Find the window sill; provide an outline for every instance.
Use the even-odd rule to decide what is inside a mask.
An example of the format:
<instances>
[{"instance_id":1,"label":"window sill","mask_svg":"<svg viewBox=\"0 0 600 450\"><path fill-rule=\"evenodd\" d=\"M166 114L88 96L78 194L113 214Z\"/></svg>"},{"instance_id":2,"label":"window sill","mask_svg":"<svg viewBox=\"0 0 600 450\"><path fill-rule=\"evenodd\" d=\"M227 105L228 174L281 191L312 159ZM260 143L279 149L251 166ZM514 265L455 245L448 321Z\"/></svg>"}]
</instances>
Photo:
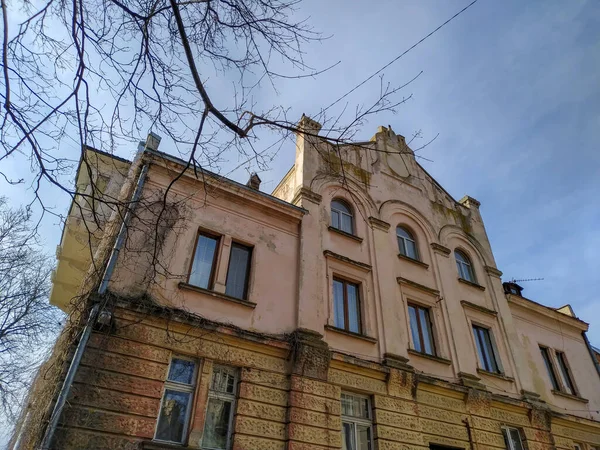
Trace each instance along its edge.
<instances>
[{"instance_id":1,"label":"window sill","mask_svg":"<svg viewBox=\"0 0 600 450\"><path fill-rule=\"evenodd\" d=\"M360 243L362 243L363 239L359 237L341 230L336 228L332 226L329 226L328 229L330 231L351 239L356 241Z\"/></svg>"},{"instance_id":2,"label":"window sill","mask_svg":"<svg viewBox=\"0 0 600 450\"><path fill-rule=\"evenodd\" d=\"M186 447L182 444L180 444L158 441L143 441L141 444L141 450L168 450L175 449L179 450Z\"/></svg>"},{"instance_id":3,"label":"window sill","mask_svg":"<svg viewBox=\"0 0 600 450\"><path fill-rule=\"evenodd\" d=\"M420 266L426 269L430 268L429 267L429 265L421 261L407 256L402 254L398 254L398 258L412 263L416 265Z\"/></svg>"},{"instance_id":4,"label":"window sill","mask_svg":"<svg viewBox=\"0 0 600 450\"><path fill-rule=\"evenodd\" d=\"M584 403L589 403L589 400L584 398L577 395L574 395L563 392L562 391L552 390L552 393L558 396L559 396L577 401Z\"/></svg>"},{"instance_id":5,"label":"window sill","mask_svg":"<svg viewBox=\"0 0 600 450\"><path fill-rule=\"evenodd\" d=\"M180 282L178 285L180 289L188 290L205 294L219 299L224 300L241 305L248 308L254 309L257 305L257 304L249 301L243 300L210 290L199 287L186 283Z\"/></svg>"},{"instance_id":6,"label":"window sill","mask_svg":"<svg viewBox=\"0 0 600 450\"><path fill-rule=\"evenodd\" d=\"M465 279L459 277L458 280L458 281L462 283L478 289L482 291L485 291L485 287L478 284Z\"/></svg>"},{"instance_id":7,"label":"window sill","mask_svg":"<svg viewBox=\"0 0 600 450\"><path fill-rule=\"evenodd\" d=\"M513 377L510 377L505 375L501 373L492 372L479 368L478 367L477 372L480 374L489 376L497 378L506 381L511 382L511 383L515 381Z\"/></svg>"},{"instance_id":8,"label":"window sill","mask_svg":"<svg viewBox=\"0 0 600 450\"><path fill-rule=\"evenodd\" d=\"M366 341L372 343L377 343L377 339L367 336L362 334L356 333L342 329L336 327L331 325L325 325L326 330L341 334L348 336Z\"/></svg>"},{"instance_id":9,"label":"window sill","mask_svg":"<svg viewBox=\"0 0 600 450\"><path fill-rule=\"evenodd\" d=\"M451 360L441 357L424 353L417 351L413 349L408 349L408 354L428 359L437 362L447 365L451 365L452 364Z\"/></svg>"}]
</instances>

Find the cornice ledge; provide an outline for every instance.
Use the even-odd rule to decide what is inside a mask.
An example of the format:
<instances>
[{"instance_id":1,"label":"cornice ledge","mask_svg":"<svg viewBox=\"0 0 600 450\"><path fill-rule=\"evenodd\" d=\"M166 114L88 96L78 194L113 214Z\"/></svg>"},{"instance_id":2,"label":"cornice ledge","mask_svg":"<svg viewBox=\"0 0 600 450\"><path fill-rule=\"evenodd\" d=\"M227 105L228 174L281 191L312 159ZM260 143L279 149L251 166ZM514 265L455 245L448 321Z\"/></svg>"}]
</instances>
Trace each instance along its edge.
<instances>
[{"instance_id":1,"label":"cornice ledge","mask_svg":"<svg viewBox=\"0 0 600 450\"><path fill-rule=\"evenodd\" d=\"M346 263L351 264L364 270L371 271L372 267L371 265L357 261L351 259L342 255L340 255L329 250L325 250L322 254L326 257L330 257Z\"/></svg>"},{"instance_id":2,"label":"cornice ledge","mask_svg":"<svg viewBox=\"0 0 600 450\"><path fill-rule=\"evenodd\" d=\"M414 372L414 368L408 363L409 359L403 356L391 353L384 353L384 357L383 364L391 368L412 372Z\"/></svg>"},{"instance_id":3,"label":"cornice ledge","mask_svg":"<svg viewBox=\"0 0 600 450\"><path fill-rule=\"evenodd\" d=\"M494 267L486 265L484 268L486 272L487 273L491 276L493 276L499 278L503 275L503 272Z\"/></svg>"},{"instance_id":4,"label":"cornice ledge","mask_svg":"<svg viewBox=\"0 0 600 450\"><path fill-rule=\"evenodd\" d=\"M440 244L434 242L430 244L430 245L434 252L443 255L441 256L449 257L451 251L452 250Z\"/></svg>"},{"instance_id":5,"label":"cornice ledge","mask_svg":"<svg viewBox=\"0 0 600 450\"><path fill-rule=\"evenodd\" d=\"M492 310L482 306L476 304L465 300L461 300L461 304L465 307L467 307L492 316L497 316L497 311Z\"/></svg>"},{"instance_id":6,"label":"cornice ledge","mask_svg":"<svg viewBox=\"0 0 600 450\"><path fill-rule=\"evenodd\" d=\"M322 200L322 196L305 187L300 187L296 192L293 198L291 203L295 205L301 200L307 200L318 205Z\"/></svg>"},{"instance_id":7,"label":"cornice ledge","mask_svg":"<svg viewBox=\"0 0 600 450\"><path fill-rule=\"evenodd\" d=\"M480 378L474 375L464 372L460 372L457 374L460 380L462 385L466 387L476 389L482 391L487 391L486 386L480 382L481 380Z\"/></svg>"},{"instance_id":8,"label":"cornice ledge","mask_svg":"<svg viewBox=\"0 0 600 450\"><path fill-rule=\"evenodd\" d=\"M418 283L407 279L402 277L397 277L397 282L400 284L404 284L412 287L419 290L438 296L440 295L440 291Z\"/></svg>"},{"instance_id":9,"label":"cornice ledge","mask_svg":"<svg viewBox=\"0 0 600 450\"><path fill-rule=\"evenodd\" d=\"M389 231L391 225L388 223L382 220L375 217L370 216L368 219L369 222L373 228L376 228L380 230L385 232Z\"/></svg>"}]
</instances>

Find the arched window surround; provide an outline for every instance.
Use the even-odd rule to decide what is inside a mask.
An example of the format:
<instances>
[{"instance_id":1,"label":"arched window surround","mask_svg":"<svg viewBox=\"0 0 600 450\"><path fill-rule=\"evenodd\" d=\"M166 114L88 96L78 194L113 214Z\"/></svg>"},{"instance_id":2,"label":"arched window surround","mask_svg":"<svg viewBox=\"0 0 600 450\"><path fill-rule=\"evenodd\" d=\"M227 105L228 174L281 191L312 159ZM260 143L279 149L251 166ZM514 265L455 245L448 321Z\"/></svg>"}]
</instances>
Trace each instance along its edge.
<instances>
[{"instance_id":1,"label":"arched window surround","mask_svg":"<svg viewBox=\"0 0 600 450\"><path fill-rule=\"evenodd\" d=\"M354 209L346 199L336 197L331 200L330 207L331 219L330 223L331 227L348 234L355 235L356 231Z\"/></svg>"}]
</instances>

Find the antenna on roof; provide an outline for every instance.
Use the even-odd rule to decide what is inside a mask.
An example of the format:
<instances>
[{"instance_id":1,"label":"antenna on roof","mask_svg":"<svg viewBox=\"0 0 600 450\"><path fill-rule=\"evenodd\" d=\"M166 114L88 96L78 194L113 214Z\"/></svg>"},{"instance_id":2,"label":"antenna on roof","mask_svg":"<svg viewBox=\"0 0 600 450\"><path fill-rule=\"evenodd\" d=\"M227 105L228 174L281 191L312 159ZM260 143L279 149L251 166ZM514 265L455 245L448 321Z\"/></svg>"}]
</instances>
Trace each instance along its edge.
<instances>
[{"instance_id":1,"label":"antenna on roof","mask_svg":"<svg viewBox=\"0 0 600 450\"><path fill-rule=\"evenodd\" d=\"M513 278L513 279L508 282L514 283L523 282L538 281L542 281L545 279L543 278L537 278L523 279L519 279L517 280Z\"/></svg>"}]
</instances>

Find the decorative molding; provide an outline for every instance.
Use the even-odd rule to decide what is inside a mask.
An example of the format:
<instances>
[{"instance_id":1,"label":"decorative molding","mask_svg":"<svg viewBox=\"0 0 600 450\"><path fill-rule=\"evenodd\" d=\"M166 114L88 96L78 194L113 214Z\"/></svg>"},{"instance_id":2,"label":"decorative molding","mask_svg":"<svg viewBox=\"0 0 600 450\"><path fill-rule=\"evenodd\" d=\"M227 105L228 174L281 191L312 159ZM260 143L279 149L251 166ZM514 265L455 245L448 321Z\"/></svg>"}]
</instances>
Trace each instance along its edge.
<instances>
[{"instance_id":1,"label":"decorative molding","mask_svg":"<svg viewBox=\"0 0 600 450\"><path fill-rule=\"evenodd\" d=\"M416 289L418 289L433 295L438 296L440 295L440 291L423 285L413 281L407 279L402 277L397 277L397 282L400 284L405 284L412 287Z\"/></svg>"},{"instance_id":2,"label":"decorative molding","mask_svg":"<svg viewBox=\"0 0 600 450\"><path fill-rule=\"evenodd\" d=\"M384 221L377 218L371 216L367 219L373 228L376 228L380 230L385 232L389 231L389 230L391 226L390 224Z\"/></svg>"},{"instance_id":3,"label":"decorative molding","mask_svg":"<svg viewBox=\"0 0 600 450\"><path fill-rule=\"evenodd\" d=\"M506 376L505 374L501 373L492 372L479 368L477 368L477 372L480 374L497 378L506 381L510 382L514 382L514 378L512 377Z\"/></svg>"},{"instance_id":4,"label":"decorative molding","mask_svg":"<svg viewBox=\"0 0 600 450\"><path fill-rule=\"evenodd\" d=\"M240 299L221 293L206 289L186 283L180 282L177 286L181 289L188 290L204 294L219 299L224 300L241 305L248 308L254 309L257 305L256 303L245 300Z\"/></svg>"},{"instance_id":5,"label":"decorative molding","mask_svg":"<svg viewBox=\"0 0 600 450\"><path fill-rule=\"evenodd\" d=\"M430 245L434 252L442 255L443 256L448 257L451 253L451 249L448 248L440 244L436 243L431 243Z\"/></svg>"},{"instance_id":6,"label":"decorative molding","mask_svg":"<svg viewBox=\"0 0 600 450\"><path fill-rule=\"evenodd\" d=\"M409 348L407 351L411 355L424 358L444 364L448 365L452 364L451 360L439 356L433 355L431 355L414 350Z\"/></svg>"},{"instance_id":7,"label":"decorative molding","mask_svg":"<svg viewBox=\"0 0 600 450\"><path fill-rule=\"evenodd\" d=\"M306 199L307 200L318 205L322 200L322 196L305 187L300 187L296 192L292 200L291 204L296 204L300 200Z\"/></svg>"},{"instance_id":8,"label":"decorative molding","mask_svg":"<svg viewBox=\"0 0 600 450\"><path fill-rule=\"evenodd\" d=\"M351 239L356 241L360 243L362 243L363 239L359 237L341 230L336 228L332 226L329 226L328 229L330 231Z\"/></svg>"},{"instance_id":9,"label":"decorative molding","mask_svg":"<svg viewBox=\"0 0 600 450\"><path fill-rule=\"evenodd\" d=\"M357 261L351 259L342 255L340 255L329 250L325 250L323 253L325 257L330 257L337 260L353 265L360 268L364 270L371 271L372 267L371 265Z\"/></svg>"},{"instance_id":10,"label":"decorative molding","mask_svg":"<svg viewBox=\"0 0 600 450\"><path fill-rule=\"evenodd\" d=\"M504 273L499 270L491 266L484 266L485 271L491 276L498 277L496 278L501 278L503 274Z\"/></svg>"},{"instance_id":11,"label":"decorative molding","mask_svg":"<svg viewBox=\"0 0 600 450\"><path fill-rule=\"evenodd\" d=\"M485 287L478 284L465 279L459 277L458 280L458 281L462 283L483 291L485 291L486 288Z\"/></svg>"},{"instance_id":12,"label":"decorative molding","mask_svg":"<svg viewBox=\"0 0 600 450\"><path fill-rule=\"evenodd\" d=\"M461 304L465 307L470 308L476 310L485 314L491 315L495 317L498 315L497 311L492 310L482 306L476 304L465 300L461 300Z\"/></svg>"},{"instance_id":13,"label":"decorative molding","mask_svg":"<svg viewBox=\"0 0 600 450\"><path fill-rule=\"evenodd\" d=\"M351 332L343 329L338 328L334 326L326 324L324 328L329 331L345 335L372 343L377 343L377 339L358 333Z\"/></svg>"},{"instance_id":14,"label":"decorative molding","mask_svg":"<svg viewBox=\"0 0 600 450\"><path fill-rule=\"evenodd\" d=\"M425 269L429 269L429 265L421 261L407 256L402 254L398 254L398 258L409 262L422 267Z\"/></svg>"}]
</instances>

